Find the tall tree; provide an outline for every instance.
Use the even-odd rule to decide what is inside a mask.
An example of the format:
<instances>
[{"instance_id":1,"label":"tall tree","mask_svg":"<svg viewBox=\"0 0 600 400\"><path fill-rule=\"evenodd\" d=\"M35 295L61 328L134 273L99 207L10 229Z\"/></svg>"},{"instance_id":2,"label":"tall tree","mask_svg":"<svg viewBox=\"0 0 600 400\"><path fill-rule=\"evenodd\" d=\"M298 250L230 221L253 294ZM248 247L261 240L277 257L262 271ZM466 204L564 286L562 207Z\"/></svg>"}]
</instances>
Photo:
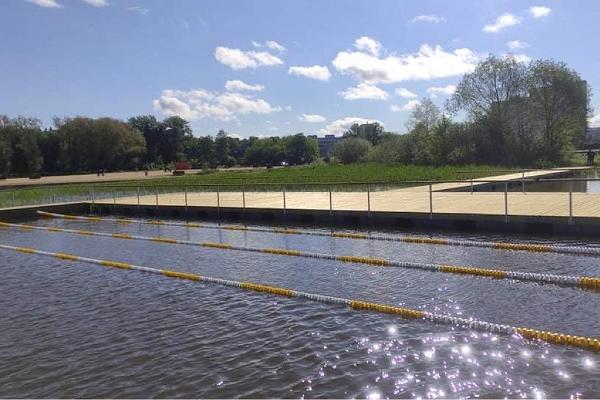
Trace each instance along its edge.
<instances>
[{"instance_id":1,"label":"tall tree","mask_svg":"<svg viewBox=\"0 0 600 400\"><path fill-rule=\"evenodd\" d=\"M440 120L442 116L440 109L435 105L431 99L427 98L423 98L415 107L411 112L407 124L408 131L413 131L417 129L423 130L428 134Z\"/></svg>"},{"instance_id":2,"label":"tall tree","mask_svg":"<svg viewBox=\"0 0 600 400\"><path fill-rule=\"evenodd\" d=\"M385 134L384 127L380 124L376 122L360 124L353 124L348 131L344 133L343 137L353 138L361 138L366 140L375 145L381 142Z\"/></svg>"},{"instance_id":3,"label":"tall tree","mask_svg":"<svg viewBox=\"0 0 600 400\"><path fill-rule=\"evenodd\" d=\"M312 139L308 139L304 134L300 133L299 134L288 136L283 139L283 143L285 150L285 157L287 162L292 165L298 165L313 162L318 156L318 145L316 141Z\"/></svg>"},{"instance_id":4,"label":"tall tree","mask_svg":"<svg viewBox=\"0 0 600 400\"><path fill-rule=\"evenodd\" d=\"M215 141L215 154L216 160L219 165L223 165L227 164L230 153L230 142L228 139L228 134L223 130L219 130L216 136Z\"/></svg>"},{"instance_id":5,"label":"tall tree","mask_svg":"<svg viewBox=\"0 0 600 400\"><path fill-rule=\"evenodd\" d=\"M473 121L477 121L487 134L481 138L478 150L485 156L488 162L499 163L515 163L516 154L510 148L515 139L511 128L512 118L510 111L513 107L511 101L526 95L526 66L510 56L501 58L490 55L487 59L479 63L473 72L464 75L448 104L448 109L454 112L461 109L465 110Z\"/></svg>"},{"instance_id":6,"label":"tall tree","mask_svg":"<svg viewBox=\"0 0 600 400\"><path fill-rule=\"evenodd\" d=\"M166 118L161 124L160 137L160 153L165 163L169 163L177 161L183 157L183 143L186 136L192 135L192 131L189 125L189 122L182 118L177 116Z\"/></svg>"},{"instance_id":7,"label":"tall tree","mask_svg":"<svg viewBox=\"0 0 600 400\"><path fill-rule=\"evenodd\" d=\"M581 146L585 140L587 116L589 108L589 95L587 85L576 72L568 68L566 64L550 60L539 60L532 63L529 69L527 84L528 93L532 103L532 115L541 131L543 153L548 160L554 162L560 162L566 148L571 144Z\"/></svg>"},{"instance_id":8,"label":"tall tree","mask_svg":"<svg viewBox=\"0 0 600 400\"><path fill-rule=\"evenodd\" d=\"M162 131L161 123L152 115L142 115L140 116L132 117L128 120L128 124L142 133L145 139L146 145L146 152L144 158L144 163L154 163L159 162L159 157L161 149L161 129ZM160 160L162 162L162 156Z\"/></svg>"}]
</instances>

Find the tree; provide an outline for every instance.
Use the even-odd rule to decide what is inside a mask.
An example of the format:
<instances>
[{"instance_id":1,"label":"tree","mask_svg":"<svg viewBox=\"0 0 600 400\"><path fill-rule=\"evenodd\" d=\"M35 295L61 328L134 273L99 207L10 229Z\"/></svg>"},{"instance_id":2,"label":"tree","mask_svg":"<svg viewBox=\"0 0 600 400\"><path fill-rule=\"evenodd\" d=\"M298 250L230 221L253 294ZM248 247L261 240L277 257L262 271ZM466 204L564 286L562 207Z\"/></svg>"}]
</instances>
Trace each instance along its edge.
<instances>
[{"instance_id":1,"label":"tree","mask_svg":"<svg viewBox=\"0 0 600 400\"><path fill-rule=\"evenodd\" d=\"M385 135L384 127L380 124L376 122L371 123L359 124L353 124L347 132L345 132L343 136L347 138L361 138L366 140L375 145L381 142L382 139Z\"/></svg>"},{"instance_id":2,"label":"tree","mask_svg":"<svg viewBox=\"0 0 600 400\"><path fill-rule=\"evenodd\" d=\"M0 127L0 175L5 176L9 173L10 169L11 162L12 156L12 148L9 141L6 136L6 135L3 131L1 124Z\"/></svg>"},{"instance_id":3,"label":"tree","mask_svg":"<svg viewBox=\"0 0 600 400\"><path fill-rule=\"evenodd\" d=\"M192 162L194 164L199 164L205 167L212 167L216 166L214 151L214 142L211 136L200 137L198 138L191 136L187 136L184 140L184 154L188 161Z\"/></svg>"},{"instance_id":4,"label":"tree","mask_svg":"<svg viewBox=\"0 0 600 400\"><path fill-rule=\"evenodd\" d=\"M225 165L228 159L229 155L230 148L230 144L227 133L223 130L219 130L216 136L215 141L215 155L218 165Z\"/></svg>"},{"instance_id":5,"label":"tree","mask_svg":"<svg viewBox=\"0 0 600 400\"><path fill-rule=\"evenodd\" d=\"M177 161L181 159L183 155L183 147L184 137L192 135L192 131L189 126L189 122L182 118L177 116L173 116L166 119L162 122L159 136L160 138L159 151L164 163L169 163Z\"/></svg>"},{"instance_id":6,"label":"tree","mask_svg":"<svg viewBox=\"0 0 600 400\"><path fill-rule=\"evenodd\" d=\"M425 131L425 133L429 133L440 120L442 115L440 109L428 98L423 98L420 102L411 112L407 124L408 131L413 131L419 129Z\"/></svg>"},{"instance_id":7,"label":"tree","mask_svg":"<svg viewBox=\"0 0 600 400\"><path fill-rule=\"evenodd\" d=\"M42 160L37 141L38 136L41 132L41 123L38 119L32 118L28 118L20 116L12 119L6 116L0 116L0 134L1 140L4 144L0 143L0 151L3 153L0 157L0 169L3 165L6 173L10 167L10 172L18 174L35 174L40 171Z\"/></svg>"},{"instance_id":8,"label":"tree","mask_svg":"<svg viewBox=\"0 0 600 400\"><path fill-rule=\"evenodd\" d=\"M146 152L144 156L144 162L149 164L158 162L161 149L161 139L162 141L161 133L162 127L160 122L153 115L143 115L139 116L133 117L128 120L128 124L143 134L146 144Z\"/></svg>"},{"instance_id":9,"label":"tree","mask_svg":"<svg viewBox=\"0 0 600 400\"><path fill-rule=\"evenodd\" d=\"M365 139L353 137L349 137L344 139L336 145L335 150L335 155L339 158L342 163L347 164L354 163L362 160L365 158L371 147L371 143Z\"/></svg>"},{"instance_id":10,"label":"tree","mask_svg":"<svg viewBox=\"0 0 600 400\"><path fill-rule=\"evenodd\" d=\"M283 145L283 141L276 138L265 138L256 140L246 151L244 155L244 164L254 166L264 165L268 166L281 165L285 157L285 150Z\"/></svg>"},{"instance_id":11,"label":"tree","mask_svg":"<svg viewBox=\"0 0 600 400\"><path fill-rule=\"evenodd\" d=\"M585 140L589 102L589 96L586 82L574 71L568 68L566 64L550 60L539 60L532 63L528 71L527 80L528 95L531 100L532 117L535 121L541 132L540 136L542 140L541 146L543 150L544 158L551 162L561 162L567 146L572 144L582 146Z\"/></svg>"},{"instance_id":12,"label":"tree","mask_svg":"<svg viewBox=\"0 0 600 400\"><path fill-rule=\"evenodd\" d=\"M137 130L132 128L129 124L109 118L94 119L81 117L77 117L69 121L60 127L56 133L59 143L59 159L61 163L60 168L64 171L95 171L99 169L107 169L112 170L127 169L139 166L146 151L145 140L142 134Z\"/></svg>"},{"instance_id":13,"label":"tree","mask_svg":"<svg viewBox=\"0 0 600 400\"><path fill-rule=\"evenodd\" d=\"M283 139L283 143L285 150L285 161L292 165L298 165L313 162L318 156L319 152L317 142L313 139L308 139L301 132L299 134L288 136Z\"/></svg>"},{"instance_id":14,"label":"tree","mask_svg":"<svg viewBox=\"0 0 600 400\"><path fill-rule=\"evenodd\" d=\"M448 104L448 109L454 112L461 109L465 110L471 119L485 129L479 143L478 151L485 155L487 161L494 163L514 164L518 162L517 154L514 150L514 144L517 139L511 126L513 118L510 111L515 109L511 102L526 95L526 67L523 63L517 62L512 56L500 58L490 55L487 59L479 63L473 72L464 75Z\"/></svg>"}]
</instances>

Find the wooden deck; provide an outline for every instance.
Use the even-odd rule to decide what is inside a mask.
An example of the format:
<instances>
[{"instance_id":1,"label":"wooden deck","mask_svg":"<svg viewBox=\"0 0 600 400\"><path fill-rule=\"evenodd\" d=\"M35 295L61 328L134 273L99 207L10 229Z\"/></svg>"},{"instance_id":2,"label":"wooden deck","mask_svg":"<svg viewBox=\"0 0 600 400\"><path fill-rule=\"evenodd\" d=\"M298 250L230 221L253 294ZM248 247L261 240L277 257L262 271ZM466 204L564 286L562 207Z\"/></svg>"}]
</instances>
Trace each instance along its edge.
<instances>
[{"instance_id":1,"label":"wooden deck","mask_svg":"<svg viewBox=\"0 0 600 400\"><path fill-rule=\"evenodd\" d=\"M433 213L481 215L493 215L504 216L505 210L504 193L488 192L465 193L461 192L432 192ZM279 209L284 210L284 196L282 192L228 192L220 193L218 202L216 192L187 193L187 206L192 207L202 207ZM507 196L508 215L556 217L569 217L569 193L532 192L528 193L509 192ZM370 193L370 208L371 212L430 213L430 200L428 191L388 191ZM289 192L285 193L285 207L289 210L297 209L306 210L330 210L329 192ZM331 208L335 211L368 211L369 198L366 192L331 192ZM600 217L600 194L572 193L573 217ZM176 193L158 194L158 205L163 206L186 206L185 193ZM139 205L153 206L157 204L156 195L146 195L139 198ZM116 198L116 203L120 205L138 205L138 196ZM113 199L95 201L100 204L113 204Z\"/></svg>"},{"instance_id":2,"label":"wooden deck","mask_svg":"<svg viewBox=\"0 0 600 400\"><path fill-rule=\"evenodd\" d=\"M393 213L442 214L448 214L500 216L505 216L505 192L468 192L452 191L459 189L468 189L471 185L471 180L462 182L434 184L430 198L429 185L370 192L333 191L330 196L329 191L302 191L268 192L253 191L247 192L187 192L164 193L136 196L127 195L115 198L118 205L211 207L246 209L343 211ZM569 193L553 192L508 192L507 196L508 216L551 217L570 217ZM600 218L600 194L588 193L573 193L571 199L572 217L583 217ZM513 180L554 176L565 173L565 169L551 169L509 174L473 180L473 185L481 185L490 182ZM96 200L97 204L114 204L114 199ZM588 167L576 167L569 169L575 171Z\"/></svg>"},{"instance_id":3,"label":"wooden deck","mask_svg":"<svg viewBox=\"0 0 600 400\"><path fill-rule=\"evenodd\" d=\"M480 178L476 178L472 180L467 180L460 182L441 183L432 185L432 191L468 190L472 185L475 189L478 186L483 186L493 182L514 181L518 181L522 179L543 178L549 178L556 177L574 172L590 169L591 168L586 166L584 167L574 167L555 169L546 169L526 171L501 175ZM414 191L414 187L410 188L397 189L401 191ZM421 190L428 190L428 186L423 186Z\"/></svg>"}]
</instances>

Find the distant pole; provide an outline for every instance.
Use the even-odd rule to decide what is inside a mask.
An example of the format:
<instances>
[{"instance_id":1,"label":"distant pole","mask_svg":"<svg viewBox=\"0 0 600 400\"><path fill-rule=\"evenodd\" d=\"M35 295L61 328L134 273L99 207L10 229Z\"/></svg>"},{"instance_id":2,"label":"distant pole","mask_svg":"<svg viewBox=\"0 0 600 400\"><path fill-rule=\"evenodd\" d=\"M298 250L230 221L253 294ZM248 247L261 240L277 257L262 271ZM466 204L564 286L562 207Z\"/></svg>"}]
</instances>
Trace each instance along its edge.
<instances>
[{"instance_id":1,"label":"distant pole","mask_svg":"<svg viewBox=\"0 0 600 400\"><path fill-rule=\"evenodd\" d=\"M92 206L96 205L95 204L95 189L93 185L91 188L91 196Z\"/></svg>"},{"instance_id":2,"label":"distant pole","mask_svg":"<svg viewBox=\"0 0 600 400\"><path fill-rule=\"evenodd\" d=\"M140 206L140 187L138 186L136 187L137 191L137 205Z\"/></svg>"},{"instance_id":3,"label":"distant pole","mask_svg":"<svg viewBox=\"0 0 600 400\"><path fill-rule=\"evenodd\" d=\"M113 209L116 205L116 197L115 188L112 189L113 197Z\"/></svg>"},{"instance_id":4,"label":"distant pole","mask_svg":"<svg viewBox=\"0 0 600 400\"><path fill-rule=\"evenodd\" d=\"M508 223L508 184L509 183L505 182L504 199L504 205L505 223Z\"/></svg>"},{"instance_id":5,"label":"distant pole","mask_svg":"<svg viewBox=\"0 0 600 400\"><path fill-rule=\"evenodd\" d=\"M523 171L522 174L522 191L524 195L525 193L525 171Z\"/></svg>"},{"instance_id":6,"label":"distant pole","mask_svg":"<svg viewBox=\"0 0 600 400\"><path fill-rule=\"evenodd\" d=\"M470 185L470 191L472 195L474 191L473 182L473 178L471 178Z\"/></svg>"},{"instance_id":7,"label":"distant pole","mask_svg":"<svg viewBox=\"0 0 600 400\"><path fill-rule=\"evenodd\" d=\"M155 206L157 211L159 207L159 201L158 188L159 187L155 186Z\"/></svg>"},{"instance_id":8,"label":"distant pole","mask_svg":"<svg viewBox=\"0 0 600 400\"><path fill-rule=\"evenodd\" d=\"M569 225L573 225L574 224L573 215L573 211L572 194L572 190L570 190L569 193L569 218L568 223Z\"/></svg>"},{"instance_id":9,"label":"distant pole","mask_svg":"<svg viewBox=\"0 0 600 400\"><path fill-rule=\"evenodd\" d=\"M16 205L15 191L12 191L11 194L12 206L15 207Z\"/></svg>"},{"instance_id":10,"label":"distant pole","mask_svg":"<svg viewBox=\"0 0 600 400\"><path fill-rule=\"evenodd\" d=\"M367 187L367 199L368 213L368 217L372 216L371 215L371 209L370 192L370 184L368 184Z\"/></svg>"},{"instance_id":11,"label":"distant pole","mask_svg":"<svg viewBox=\"0 0 600 400\"><path fill-rule=\"evenodd\" d=\"M433 218L433 205L432 188L432 184L429 184L429 196L430 220L434 219Z\"/></svg>"}]
</instances>

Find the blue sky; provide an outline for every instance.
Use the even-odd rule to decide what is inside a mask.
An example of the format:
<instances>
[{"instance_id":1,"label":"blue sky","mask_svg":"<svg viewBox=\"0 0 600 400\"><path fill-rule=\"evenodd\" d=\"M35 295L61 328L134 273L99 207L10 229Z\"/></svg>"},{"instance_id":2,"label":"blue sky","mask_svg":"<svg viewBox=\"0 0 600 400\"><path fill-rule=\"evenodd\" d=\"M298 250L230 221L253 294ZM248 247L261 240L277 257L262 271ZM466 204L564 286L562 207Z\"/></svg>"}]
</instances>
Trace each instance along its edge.
<instances>
[{"instance_id":1,"label":"blue sky","mask_svg":"<svg viewBox=\"0 0 600 400\"><path fill-rule=\"evenodd\" d=\"M497 55L511 53L522 59L552 58L563 61L581 74L596 91L600 90L600 53L597 48L597 29L600 1L515 1L285 0L245 1L213 0L2 0L0 4L0 114L34 116L50 126L52 116L109 116L122 119L141 114L155 114L158 118L178 114L190 121L196 135L214 134L221 128L240 137L282 135L295 133L340 134L354 121L381 121L389 131L403 132L411 108L425 96L442 106L463 73L472 69L477 60L491 53ZM600 96L592 96L592 106L600 111ZM600 124L599 115L591 123Z\"/></svg>"}]
</instances>

